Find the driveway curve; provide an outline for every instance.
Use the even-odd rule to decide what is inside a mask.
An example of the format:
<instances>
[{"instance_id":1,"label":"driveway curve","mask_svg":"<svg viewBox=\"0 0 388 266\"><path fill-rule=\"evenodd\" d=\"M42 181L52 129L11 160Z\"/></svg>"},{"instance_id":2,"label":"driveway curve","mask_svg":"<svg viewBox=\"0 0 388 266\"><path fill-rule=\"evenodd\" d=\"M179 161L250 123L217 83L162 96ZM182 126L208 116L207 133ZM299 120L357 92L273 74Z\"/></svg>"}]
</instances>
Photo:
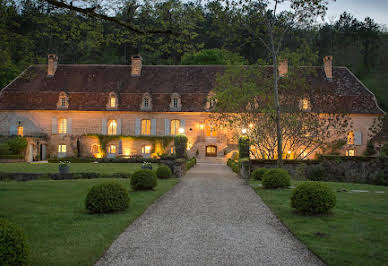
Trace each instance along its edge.
<instances>
[{"instance_id":1,"label":"driveway curve","mask_svg":"<svg viewBox=\"0 0 388 266\"><path fill-rule=\"evenodd\" d=\"M225 165L207 164L203 163L193 167L183 179L178 184L155 203L120 235L96 265L322 265L323 263L289 232L272 213L256 193Z\"/></svg>"}]
</instances>

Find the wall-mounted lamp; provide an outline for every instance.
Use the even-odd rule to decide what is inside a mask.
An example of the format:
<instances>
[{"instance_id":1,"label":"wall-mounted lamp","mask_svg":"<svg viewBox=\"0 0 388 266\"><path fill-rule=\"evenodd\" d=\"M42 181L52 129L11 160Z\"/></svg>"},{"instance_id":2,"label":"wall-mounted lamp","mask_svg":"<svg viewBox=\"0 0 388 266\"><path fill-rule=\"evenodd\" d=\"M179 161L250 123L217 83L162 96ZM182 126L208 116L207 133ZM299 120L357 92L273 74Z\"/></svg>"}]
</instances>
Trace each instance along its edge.
<instances>
[{"instance_id":1,"label":"wall-mounted lamp","mask_svg":"<svg viewBox=\"0 0 388 266\"><path fill-rule=\"evenodd\" d=\"M247 129L245 128L242 129L242 134L246 134L247 133Z\"/></svg>"},{"instance_id":2,"label":"wall-mounted lamp","mask_svg":"<svg viewBox=\"0 0 388 266\"><path fill-rule=\"evenodd\" d=\"M185 132L184 128L179 128L179 132L180 134L184 134L184 130Z\"/></svg>"}]
</instances>

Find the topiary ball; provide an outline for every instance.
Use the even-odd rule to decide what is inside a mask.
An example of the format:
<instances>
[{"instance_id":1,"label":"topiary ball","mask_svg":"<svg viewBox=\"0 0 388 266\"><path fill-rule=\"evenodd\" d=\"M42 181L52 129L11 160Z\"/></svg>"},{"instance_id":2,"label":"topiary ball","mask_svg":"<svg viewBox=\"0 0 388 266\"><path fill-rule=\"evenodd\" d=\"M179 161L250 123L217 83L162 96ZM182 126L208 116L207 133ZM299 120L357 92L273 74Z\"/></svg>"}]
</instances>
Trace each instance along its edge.
<instances>
[{"instance_id":1,"label":"topiary ball","mask_svg":"<svg viewBox=\"0 0 388 266\"><path fill-rule=\"evenodd\" d=\"M307 214L319 214L328 213L336 204L336 196L334 192L325 184L317 182L306 182L297 186L294 190L291 196L291 207L296 209L299 212Z\"/></svg>"},{"instance_id":2,"label":"topiary ball","mask_svg":"<svg viewBox=\"0 0 388 266\"><path fill-rule=\"evenodd\" d=\"M286 188L291 185L290 184L290 177L287 171L283 169L279 168L268 169L267 171L263 176L262 180L262 184L264 188Z\"/></svg>"},{"instance_id":3,"label":"topiary ball","mask_svg":"<svg viewBox=\"0 0 388 266\"><path fill-rule=\"evenodd\" d=\"M160 166L159 166L156 172L157 177L161 179L166 179L171 177L172 173L171 169L168 166L162 165Z\"/></svg>"},{"instance_id":4,"label":"topiary ball","mask_svg":"<svg viewBox=\"0 0 388 266\"><path fill-rule=\"evenodd\" d=\"M131 179L131 183L130 183L133 190L149 190L154 188L157 184L157 179L156 175L152 170L146 169L142 169L137 171L132 175Z\"/></svg>"},{"instance_id":5,"label":"topiary ball","mask_svg":"<svg viewBox=\"0 0 388 266\"><path fill-rule=\"evenodd\" d=\"M21 228L14 224L4 219L0 219L0 259L1 265L28 265L28 248L24 234Z\"/></svg>"},{"instance_id":6,"label":"topiary ball","mask_svg":"<svg viewBox=\"0 0 388 266\"><path fill-rule=\"evenodd\" d=\"M269 169L263 168L256 168L258 169L254 169L254 170L251 174L251 178L257 180L262 180L262 179L264 175L268 170Z\"/></svg>"},{"instance_id":7,"label":"topiary ball","mask_svg":"<svg viewBox=\"0 0 388 266\"><path fill-rule=\"evenodd\" d=\"M129 199L128 190L119 183L111 182L108 182L100 184L94 185L89 191L85 200L85 205L88 210L92 213L106 213L118 211L122 211L127 209L129 205Z\"/></svg>"}]
</instances>

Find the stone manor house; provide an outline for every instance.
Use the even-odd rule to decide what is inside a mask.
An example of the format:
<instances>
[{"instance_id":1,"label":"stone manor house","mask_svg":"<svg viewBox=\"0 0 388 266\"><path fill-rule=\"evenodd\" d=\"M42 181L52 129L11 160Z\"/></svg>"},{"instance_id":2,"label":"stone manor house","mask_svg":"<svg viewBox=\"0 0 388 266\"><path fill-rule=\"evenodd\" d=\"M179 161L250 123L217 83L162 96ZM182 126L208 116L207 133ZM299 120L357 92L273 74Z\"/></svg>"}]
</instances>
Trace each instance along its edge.
<instances>
[{"instance_id":1,"label":"stone manor house","mask_svg":"<svg viewBox=\"0 0 388 266\"><path fill-rule=\"evenodd\" d=\"M65 158L79 155L83 157L126 157L136 155L148 157L155 151L152 138L134 138L129 136L173 136L180 133L185 134L189 140L187 149L190 156L197 154L201 157L214 156L225 158L237 149L237 140L234 135L242 130L238 129L233 133L216 127L208 118L213 104L210 100L217 73L223 74L226 66L143 66L141 56L131 57L131 65L59 65L57 55L49 54L47 65L32 65L0 92L0 135L25 135L29 141L25 157L27 161L45 160L49 157ZM353 129L349 132L348 143L342 153L351 156L360 155L365 149L369 139L368 130L374 119L384 114L378 106L374 95L345 67L332 67L332 57L325 57L323 66L318 69L318 75L311 84L315 86L327 87L333 92L352 119ZM97 135L123 136L111 139L107 144L103 154ZM306 99L302 99L301 109L314 111L313 103ZM279 75L287 74L288 64L283 62L279 67ZM164 149L168 153L174 152L173 141Z\"/></svg>"}]
</instances>

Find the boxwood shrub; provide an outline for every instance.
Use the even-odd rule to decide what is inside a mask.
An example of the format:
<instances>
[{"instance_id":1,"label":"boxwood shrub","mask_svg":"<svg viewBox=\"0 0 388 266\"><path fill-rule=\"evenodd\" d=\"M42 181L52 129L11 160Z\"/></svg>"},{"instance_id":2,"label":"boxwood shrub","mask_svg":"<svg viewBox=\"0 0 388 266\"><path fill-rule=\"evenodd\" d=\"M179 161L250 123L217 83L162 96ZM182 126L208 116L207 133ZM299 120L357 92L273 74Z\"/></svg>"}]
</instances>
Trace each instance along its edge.
<instances>
[{"instance_id":1,"label":"boxwood shrub","mask_svg":"<svg viewBox=\"0 0 388 266\"><path fill-rule=\"evenodd\" d=\"M270 188L268 189L277 188L286 188L291 185L290 184L290 177L287 171L283 169L279 168L272 168L274 169L270 169L263 175L262 182L264 188Z\"/></svg>"},{"instance_id":2,"label":"boxwood shrub","mask_svg":"<svg viewBox=\"0 0 388 266\"><path fill-rule=\"evenodd\" d=\"M336 196L334 192L325 184L309 181L311 182L306 182L299 185L295 188L291 196L291 207L296 209L298 212L306 214L321 214L328 213L336 204Z\"/></svg>"},{"instance_id":3,"label":"boxwood shrub","mask_svg":"<svg viewBox=\"0 0 388 266\"><path fill-rule=\"evenodd\" d=\"M129 199L128 190L119 183L113 182L107 182L95 185L90 189L90 190L86 197L85 204L86 208L92 213L106 213L118 211L122 211L127 209L129 205Z\"/></svg>"},{"instance_id":4,"label":"boxwood shrub","mask_svg":"<svg viewBox=\"0 0 388 266\"><path fill-rule=\"evenodd\" d=\"M251 178L257 180L262 180L262 179L264 175L268 170L267 168L257 168L256 170L255 168L251 174Z\"/></svg>"},{"instance_id":5,"label":"boxwood shrub","mask_svg":"<svg viewBox=\"0 0 388 266\"><path fill-rule=\"evenodd\" d=\"M155 173L151 170L147 169L142 169L137 171L132 175L131 179L131 183L130 183L133 190L149 190L154 188L157 184L157 177Z\"/></svg>"},{"instance_id":6,"label":"boxwood shrub","mask_svg":"<svg viewBox=\"0 0 388 266\"><path fill-rule=\"evenodd\" d=\"M0 219L0 265L29 265L28 255L29 257L29 251L24 234L21 228L5 219Z\"/></svg>"},{"instance_id":7,"label":"boxwood shrub","mask_svg":"<svg viewBox=\"0 0 388 266\"><path fill-rule=\"evenodd\" d=\"M156 172L157 177L160 179L166 179L171 177L172 176L172 172L171 170L168 166L162 165L160 166L159 166Z\"/></svg>"}]
</instances>

